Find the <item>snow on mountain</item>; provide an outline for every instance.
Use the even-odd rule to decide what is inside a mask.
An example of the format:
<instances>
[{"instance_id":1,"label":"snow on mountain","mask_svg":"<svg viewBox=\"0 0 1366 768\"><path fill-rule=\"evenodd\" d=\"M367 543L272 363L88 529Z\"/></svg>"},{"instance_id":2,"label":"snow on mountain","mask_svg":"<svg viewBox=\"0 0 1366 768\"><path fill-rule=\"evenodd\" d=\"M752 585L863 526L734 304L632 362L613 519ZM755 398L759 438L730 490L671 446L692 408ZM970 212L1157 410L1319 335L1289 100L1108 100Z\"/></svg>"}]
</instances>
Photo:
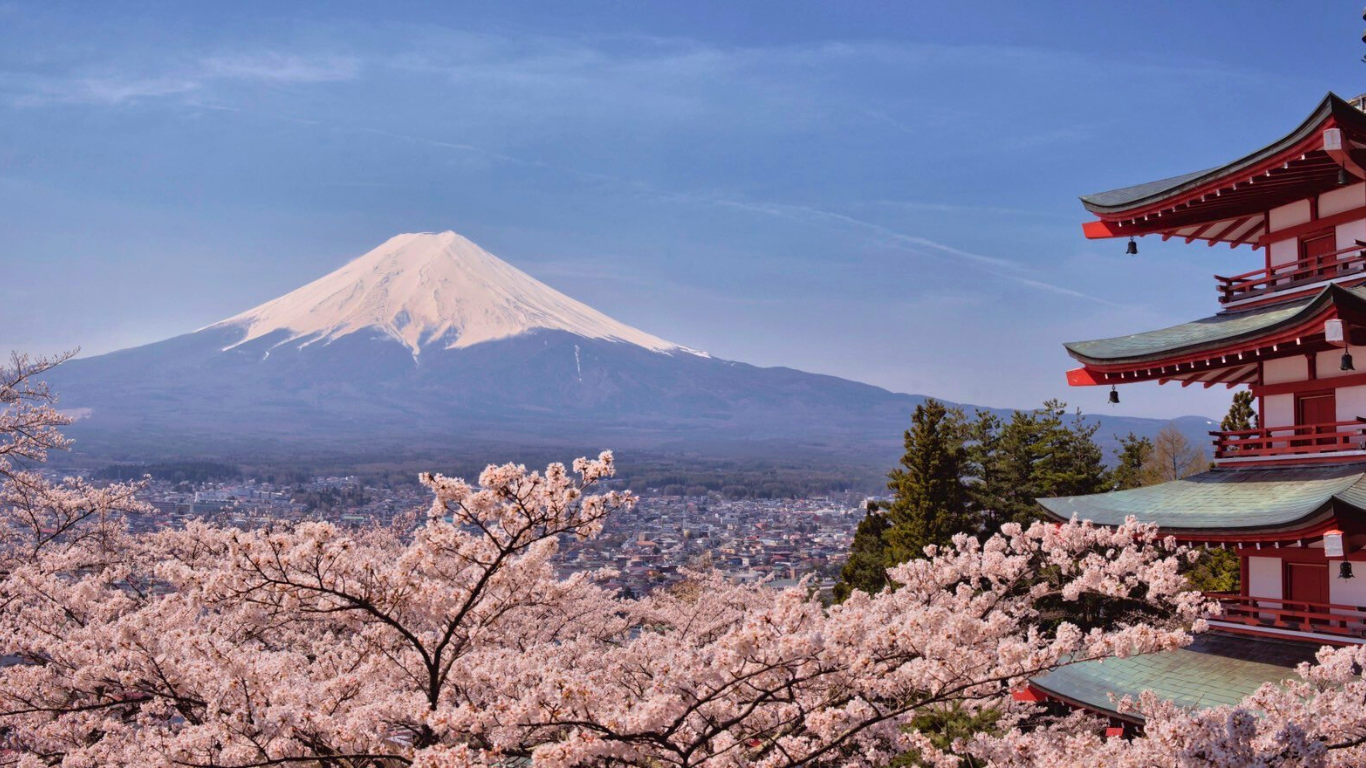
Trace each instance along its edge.
<instances>
[{"instance_id":1,"label":"snow on mountain","mask_svg":"<svg viewBox=\"0 0 1366 768\"><path fill-rule=\"evenodd\" d=\"M327 343L361 330L375 329L405 345L415 357L434 343L446 349L458 349L541 330L563 331L591 339L623 342L663 353L704 354L625 325L557 291L498 258L458 234L450 232L400 234L335 271L296 290L207 328L242 327L246 335L227 349L282 330L288 334L280 344L303 340L302 347L319 341Z\"/></svg>"}]
</instances>

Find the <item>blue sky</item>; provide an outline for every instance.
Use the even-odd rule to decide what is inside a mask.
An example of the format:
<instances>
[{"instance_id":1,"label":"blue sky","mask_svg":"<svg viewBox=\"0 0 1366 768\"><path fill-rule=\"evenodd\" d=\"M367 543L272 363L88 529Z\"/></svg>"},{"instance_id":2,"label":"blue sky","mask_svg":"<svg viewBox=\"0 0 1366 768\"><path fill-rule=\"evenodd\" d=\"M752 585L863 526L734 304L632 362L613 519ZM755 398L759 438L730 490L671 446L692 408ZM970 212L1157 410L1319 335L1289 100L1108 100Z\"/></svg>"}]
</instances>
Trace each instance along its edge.
<instances>
[{"instance_id":1,"label":"blue sky","mask_svg":"<svg viewBox=\"0 0 1366 768\"><path fill-rule=\"evenodd\" d=\"M817 371L966 402L1023 408L1059 396L1092 411L1110 411L1100 389L1067 390L1062 341L1136 332L1205 315L1215 308L1212 275L1255 269L1261 253L1143 240L1139 258L1124 257L1122 242L1085 242L1078 195L1220 164L1286 133L1331 89L1347 97L1366 90L1359 3L690 2L444 3L0 4L0 349L109 351L190 331L300 286L399 232L453 229L557 288L647 332L727 358ZM1144 385L1125 388L1121 413L1157 416L1222 412L1229 393Z\"/></svg>"}]
</instances>

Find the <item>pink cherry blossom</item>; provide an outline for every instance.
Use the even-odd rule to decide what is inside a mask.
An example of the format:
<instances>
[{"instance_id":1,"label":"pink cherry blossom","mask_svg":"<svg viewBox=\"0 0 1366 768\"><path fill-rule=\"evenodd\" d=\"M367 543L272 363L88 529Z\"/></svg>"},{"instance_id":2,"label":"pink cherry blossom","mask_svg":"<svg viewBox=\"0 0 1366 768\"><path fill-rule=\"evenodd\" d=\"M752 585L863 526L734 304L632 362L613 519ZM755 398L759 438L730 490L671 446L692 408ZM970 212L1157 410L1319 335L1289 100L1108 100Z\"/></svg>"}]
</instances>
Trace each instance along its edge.
<instances>
[{"instance_id":1,"label":"pink cherry blossom","mask_svg":"<svg viewBox=\"0 0 1366 768\"><path fill-rule=\"evenodd\" d=\"M195 522L177 530L132 536L124 518L150 512L135 498L139 483L97 487L76 478L53 483L28 467L66 444L51 396L34 378L58 361L15 358L0 376L0 643L17 663L0 669L0 763L22 766L314 766L332 768L494 766L525 758L540 766L879 766L914 748L928 765L956 766L963 754L1004 766L1351 765L1363 761L1366 650L1327 651L1286 688L1267 687L1239 706L1192 714L1145 696L1131 705L1148 718L1146 735L1130 740L1101 738L1102 724L1080 715L1056 721L1010 695L1031 676L1080 661L1173 649L1187 642L1211 607L1180 576L1185 551L1133 519L1114 529L1084 523L1012 525L983 543L967 535L889 571L898 588L827 607L805 586L782 590L732 583L716 572L693 573L683 584L629 600L606 590L595 572L557 578L553 565L561 536L594 537L608 514L631 514L633 496L603 487L615 471L611 452L534 472L518 465L489 466L475 482L424 474L433 503L407 525L355 529L314 521L244 531ZM999 730L941 749L909 726L916 714L949 707L1000 712ZM1056 610L1098 596L1119 605L1104 628L1083 629Z\"/></svg>"}]
</instances>

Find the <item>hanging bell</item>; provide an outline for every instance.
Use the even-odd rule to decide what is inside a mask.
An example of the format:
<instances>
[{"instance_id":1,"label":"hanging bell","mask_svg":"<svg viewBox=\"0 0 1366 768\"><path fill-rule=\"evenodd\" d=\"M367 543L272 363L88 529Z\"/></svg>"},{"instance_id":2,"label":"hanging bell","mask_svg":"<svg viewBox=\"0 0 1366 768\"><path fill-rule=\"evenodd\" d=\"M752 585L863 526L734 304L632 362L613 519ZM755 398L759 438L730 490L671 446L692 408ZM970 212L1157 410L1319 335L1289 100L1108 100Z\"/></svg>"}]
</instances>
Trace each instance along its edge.
<instances>
[{"instance_id":1,"label":"hanging bell","mask_svg":"<svg viewBox=\"0 0 1366 768\"><path fill-rule=\"evenodd\" d=\"M1344 579L1349 579L1354 578L1352 567L1349 561L1344 560L1340 563L1339 578Z\"/></svg>"},{"instance_id":2,"label":"hanging bell","mask_svg":"<svg viewBox=\"0 0 1366 768\"><path fill-rule=\"evenodd\" d=\"M1340 168L1338 172L1337 181L1337 186L1346 186L1351 183L1351 177L1348 173L1345 168Z\"/></svg>"},{"instance_id":3,"label":"hanging bell","mask_svg":"<svg viewBox=\"0 0 1366 768\"><path fill-rule=\"evenodd\" d=\"M1341 360L1340 371L1354 371L1353 358L1349 351L1344 351Z\"/></svg>"},{"instance_id":4,"label":"hanging bell","mask_svg":"<svg viewBox=\"0 0 1366 768\"><path fill-rule=\"evenodd\" d=\"M1126 248L1126 255L1138 255L1138 248L1136 242L1133 237L1130 237L1129 241Z\"/></svg>"},{"instance_id":5,"label":"hanging bell","mask_svg":"<svg viewBox=\"0 0 1366 768\"><path fill-rule=\"evenodd\" d=\"M1120 403L1120 398L1116 388L1112 384L1112 388L1109 394L1108 401L1110 404L1115 405Z\"/></svg>"}]
</instances>

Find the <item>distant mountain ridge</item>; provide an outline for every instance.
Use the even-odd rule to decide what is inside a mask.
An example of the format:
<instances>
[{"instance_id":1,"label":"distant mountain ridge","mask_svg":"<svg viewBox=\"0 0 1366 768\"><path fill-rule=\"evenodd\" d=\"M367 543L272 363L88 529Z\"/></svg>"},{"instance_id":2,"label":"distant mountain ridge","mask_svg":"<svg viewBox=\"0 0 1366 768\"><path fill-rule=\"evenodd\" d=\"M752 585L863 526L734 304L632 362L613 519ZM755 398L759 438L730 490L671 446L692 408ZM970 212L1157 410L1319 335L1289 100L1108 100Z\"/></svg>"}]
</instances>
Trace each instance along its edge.
<instances>
[{"instance_id":1,"label":"distant mountain ridge","mask_svg":"<svg viewBox=\"0 0 1366 768\"><path fill-rule=\"evenodd\" d=\"M735 455L835 456L851 462L886 461L897 456L910 411L925 399L831 376L724 361L626 325L541 283L453 232L401 234L316 281L236 316L168 340L67 363L49 375L63 407L85 414L70 430L80 449L115 458L142 459L161 456L292 455L310 451L332 455L369 455L521 447L593 450L600 448ZM1105 416L1100 434L1154 434L1165 421ZM1203 446L1210 421L1187 416L1178 424Z\"/></svg>"}]
</instances>

